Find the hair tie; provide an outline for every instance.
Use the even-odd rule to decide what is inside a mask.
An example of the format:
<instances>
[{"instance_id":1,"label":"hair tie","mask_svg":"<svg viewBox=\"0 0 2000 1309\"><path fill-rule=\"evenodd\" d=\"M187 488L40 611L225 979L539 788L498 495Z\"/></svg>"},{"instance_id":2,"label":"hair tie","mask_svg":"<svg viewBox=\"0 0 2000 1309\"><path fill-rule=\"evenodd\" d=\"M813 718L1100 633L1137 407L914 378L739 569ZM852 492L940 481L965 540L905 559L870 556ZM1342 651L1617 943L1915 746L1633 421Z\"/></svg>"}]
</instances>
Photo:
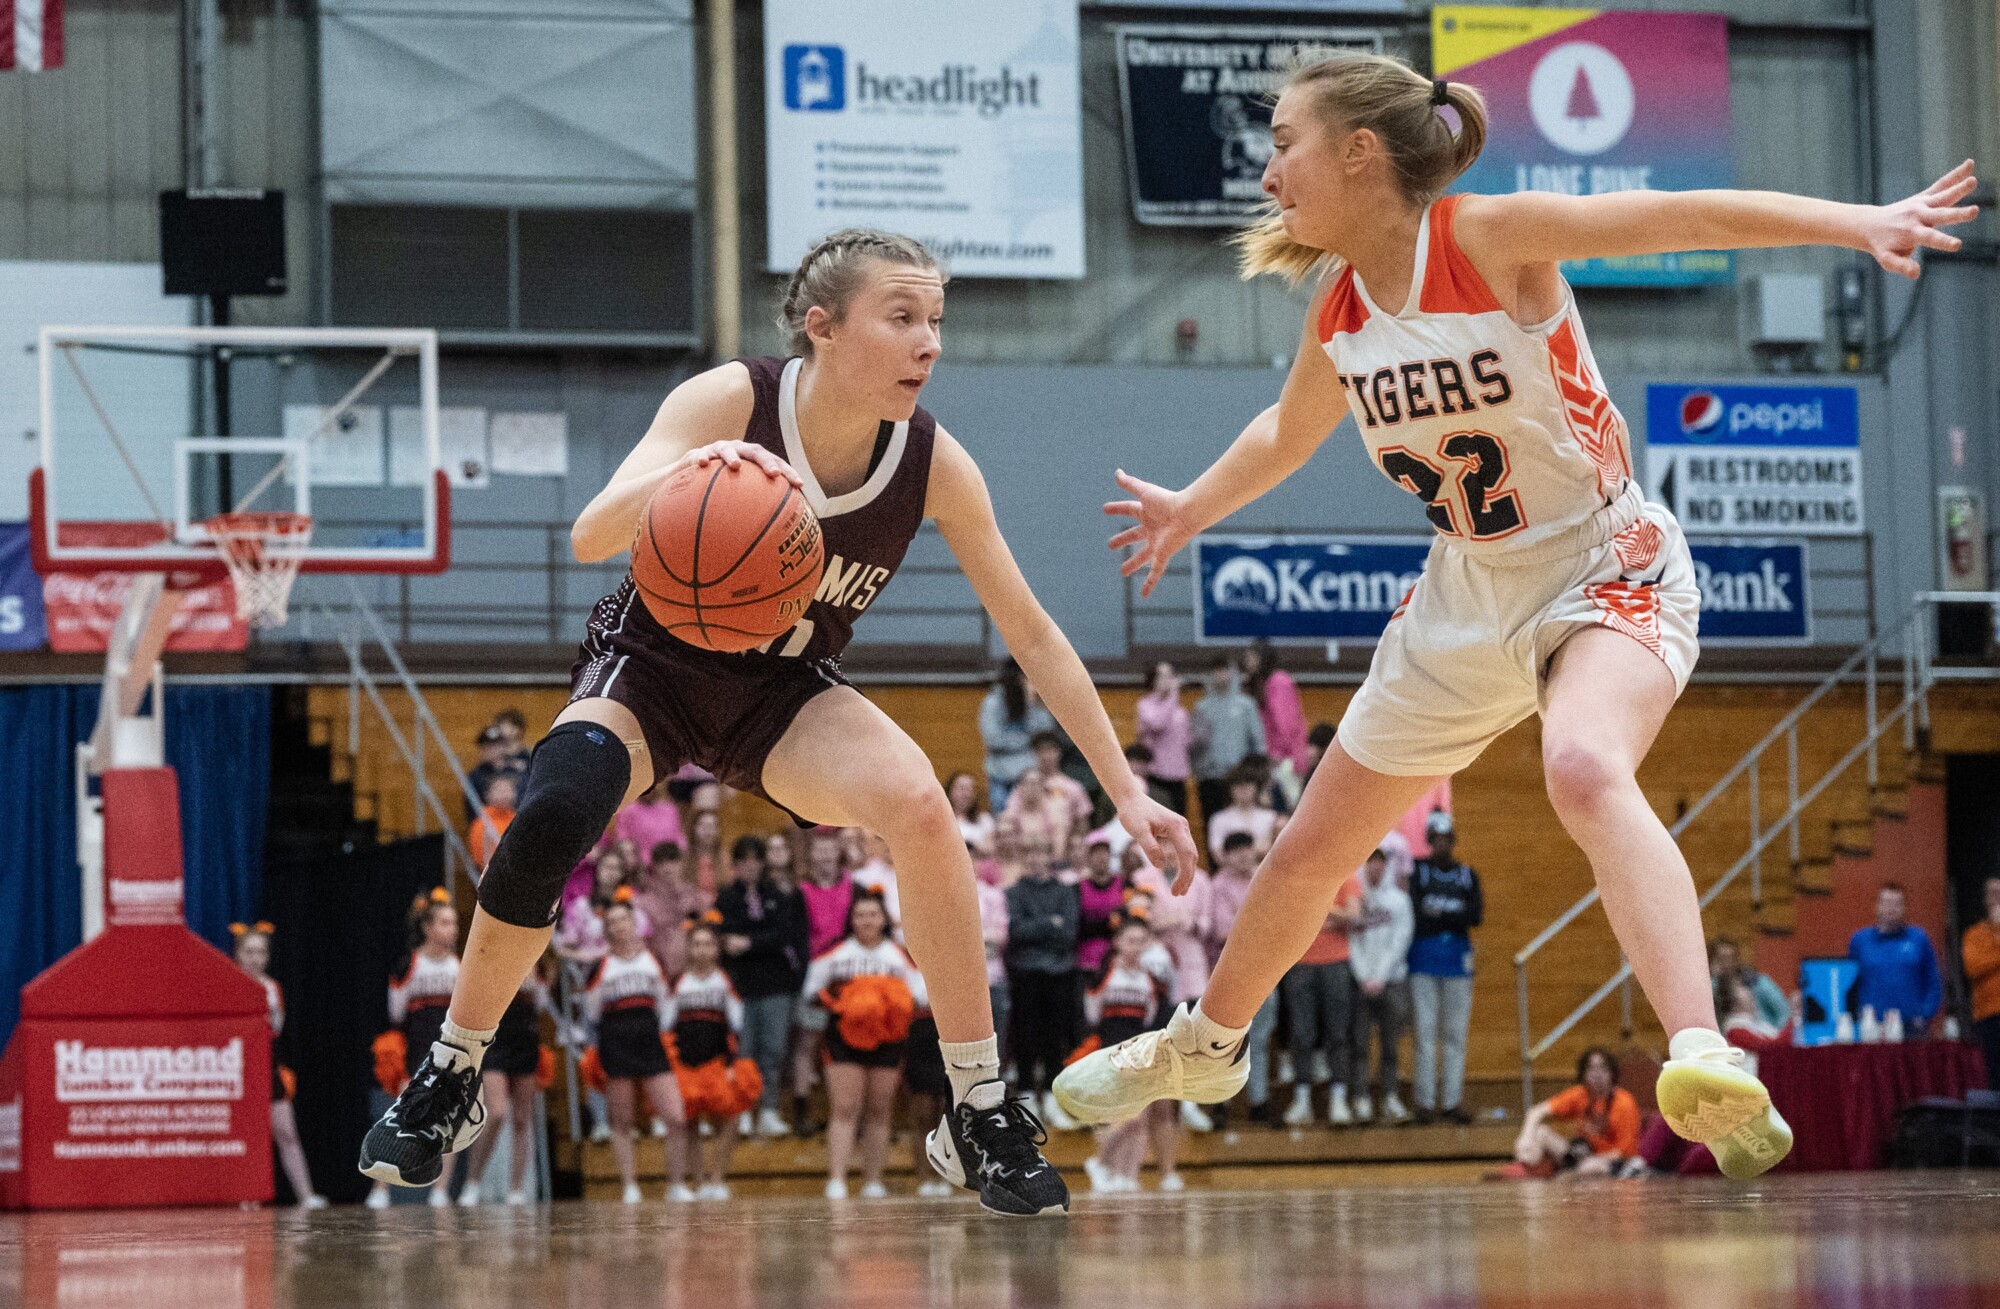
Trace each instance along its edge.
<instances>
[{"instance_id":1,"label":"hair tie","mask_svg":"<svg viewBox=\"0 0 2000 1309\"><path fill-rule=\"evenodd\" d=\"M241 922L232 922L228 925L228 929L233 936L239 939L248 934L251 930L249 925Z\"/></svg>"},{"instance_id":2,"label":"hair tie","mask_svg":"<svg viewBox=\"0 0 2000 1309\"><path fill-rule=\"evenodd\" d=\"M440 886L432 888L427 899L433 904L450 904L450 895L444 887Z\"/></svg>"},{"instance_id":3,"label":"hair tie","mask_svg":"<svg viewBox=\"0 0 2000 1309\"><path fill-rule=\"evenodd\" d=\"M724 921L723 914L717 909L711 908L701 914L697 920L700 925L712 927L719 927Z\"/></svg>"},{"instance_id":4,"label":"hair tie","mask_svg":"<svg viewBox=\"0 0 2000 1309\"><path fill-rule=\"evenodd\" d=\"M612 904L630 904L634 898L633 888L628 885L621 885L612 892L611 900Z\"/></svg>"},{"instance_id":5,"label":"hair tie","mask_svg":"<svg viewBox=\"0 0 2000 1309\"><path fill-rule=\"evenodd\" d=\"M1432 106L1444 106L1448 104L1448 80L1439 79L1432 82L1432 92L1430 102Z\"/></svg>"}]
</instances>

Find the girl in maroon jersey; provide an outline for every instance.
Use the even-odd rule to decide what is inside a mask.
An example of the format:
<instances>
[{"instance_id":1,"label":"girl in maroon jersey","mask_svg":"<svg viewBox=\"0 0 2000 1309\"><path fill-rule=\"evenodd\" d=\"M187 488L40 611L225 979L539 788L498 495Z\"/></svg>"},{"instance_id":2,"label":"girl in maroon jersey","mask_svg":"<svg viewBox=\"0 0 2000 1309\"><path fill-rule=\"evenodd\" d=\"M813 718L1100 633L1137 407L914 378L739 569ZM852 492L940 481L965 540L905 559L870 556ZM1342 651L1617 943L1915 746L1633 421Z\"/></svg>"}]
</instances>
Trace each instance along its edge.
<instances>
[{"instance_id":1,"label":"girl in maroon jersey","mask_svg":"<svg viewBox=\"0 0 2000 1309\"><path fill-rule=\"evenodd\" d=\"M475 1072L517 982L542 951L562 879L624 801L689 761L812 822L864 828L885 838L898 871L906 939L929 984L954 1103L926 1146L942 1174L999 1212L1033 1214L1067 1209L1067 1189L1036 1147L1041 1124L1001 1083L971 863L935 770L908 735L843 679L836 659L925 520L933 521L1044 704L1086 757L1125 826L1159 868L1192 870L1198 860L1185 820L1156 803L1130 769L1084 665L1030 591L1000 533L982 478L969 453L916 403L940 354L945 276L920 243L885 232L855 229L834 233L806 253L788 287L780 316L793 357L732 360L685 382L666 398L650 429L572 528L576 556L593 563L625 551L655 488L679 471L709 463L748 464L798 487L819 518L829 580L796 627L759 651L722 655L676 641L651 619L629 579L596 607L573 677L573 698L533 756L517 812L484 877L450 1025L430 1054L448 1089L393 1108L363 1142L362 1171L403 1184L423 1184L480 1129Z\"/></svg>"}]
</instances>

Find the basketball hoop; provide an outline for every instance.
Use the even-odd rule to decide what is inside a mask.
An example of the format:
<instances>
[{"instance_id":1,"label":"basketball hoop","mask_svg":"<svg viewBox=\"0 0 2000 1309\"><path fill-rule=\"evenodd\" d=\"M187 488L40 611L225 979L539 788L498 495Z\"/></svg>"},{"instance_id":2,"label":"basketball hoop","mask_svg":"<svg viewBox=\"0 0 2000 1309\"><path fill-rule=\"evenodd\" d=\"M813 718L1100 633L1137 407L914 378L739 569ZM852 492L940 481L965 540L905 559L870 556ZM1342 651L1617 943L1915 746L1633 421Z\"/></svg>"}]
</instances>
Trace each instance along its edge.
<instances>
[{"instance_id":1,"label":"basketball hoop","mask_svg":"<svg viewBox=\"0 0 2000 1309\"><path fill-rule=\"evenodd\" d=\"M286 622L288 597L302 565L314 526L310 514L291 512L238 512L221 513L206 520L205 526L225 564L234 587L238 615L254 628L279 627Z\"/></svg>"}]
</instances>

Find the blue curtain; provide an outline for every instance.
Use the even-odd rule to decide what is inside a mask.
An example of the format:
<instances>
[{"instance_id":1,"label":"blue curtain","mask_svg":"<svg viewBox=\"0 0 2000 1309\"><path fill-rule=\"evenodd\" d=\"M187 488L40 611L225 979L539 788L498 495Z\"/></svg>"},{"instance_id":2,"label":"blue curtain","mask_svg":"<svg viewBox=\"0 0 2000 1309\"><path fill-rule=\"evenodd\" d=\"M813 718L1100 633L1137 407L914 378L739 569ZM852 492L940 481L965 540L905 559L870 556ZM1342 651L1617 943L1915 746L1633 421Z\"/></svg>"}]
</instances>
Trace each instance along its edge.
<instances>
[{"instance_id":1,"label":"blue curtain","mask_svg":"<svg viewBox=\"0 0 2000 1309\"><path fill-rule=\"evenodd\" d=\"M0 758L5 760L5 785L0 787L0 1043L17 1022L19 987L81 942L80 880L76 860L74 749L95 724L99 690L95 684L56 684L0 689ZM265 687L188 686L167 688L166 763L178 772L188 927L220 948L229 949L228 923L252 918L260 901L270 774L271 692Z\"/></svg>"}]
</instances>

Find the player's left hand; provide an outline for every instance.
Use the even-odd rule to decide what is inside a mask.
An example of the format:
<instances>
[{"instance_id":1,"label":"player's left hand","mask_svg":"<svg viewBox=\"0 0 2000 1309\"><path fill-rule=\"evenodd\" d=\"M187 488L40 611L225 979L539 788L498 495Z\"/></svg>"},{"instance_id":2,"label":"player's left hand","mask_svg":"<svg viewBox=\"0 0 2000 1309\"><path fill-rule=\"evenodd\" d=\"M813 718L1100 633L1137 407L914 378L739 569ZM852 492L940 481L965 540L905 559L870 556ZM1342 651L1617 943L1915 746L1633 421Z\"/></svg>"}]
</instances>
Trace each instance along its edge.
<instances>
[{"instance_id":1,"label":"player's left hand","mask_svg":"<svg viewBox=\"0 0 2000 1309\"><path fill-rule=\"evenodd\" d=\"M793 487L803 487L802 479L796 470L778 455L754 443L742 441L722 441L692 450L686 458L698 467L719 460L727 467L733 469L745 463L751 464L770 476L788 481Z\"/></svg>"},{"instance_id":2,"label":"player's left hand","mask_svg":"<svg viewBox=\"0 0 2000 1309\"><path fill-rule=\"evenodd\" d=\"M1138 844L1150 863L1172 878L1172 892L1177 895L1186 893L1199 866L1198 856L1188 821L1151 798L1141 790L1118 808L1117 815L1121 824Z\"/></svg>"},{"instance_id":3,"label":"player's left hand","mask_svg":"<svg viewBox=\"0 0 2000 1309\"><path fill-rule=\"evenodd\" d=\"M1921 246L1948 252L1960 250L1963 241L1939 229L1972 221L1978 214L1977 206L1959 204L1977 187L1973 161L1968 159L1920 193L1890 205L1865 207L1856 246L1870 254L1885 270L1915 280L1921 270L1914 254Z\"/></svg>"}]
</instances>

